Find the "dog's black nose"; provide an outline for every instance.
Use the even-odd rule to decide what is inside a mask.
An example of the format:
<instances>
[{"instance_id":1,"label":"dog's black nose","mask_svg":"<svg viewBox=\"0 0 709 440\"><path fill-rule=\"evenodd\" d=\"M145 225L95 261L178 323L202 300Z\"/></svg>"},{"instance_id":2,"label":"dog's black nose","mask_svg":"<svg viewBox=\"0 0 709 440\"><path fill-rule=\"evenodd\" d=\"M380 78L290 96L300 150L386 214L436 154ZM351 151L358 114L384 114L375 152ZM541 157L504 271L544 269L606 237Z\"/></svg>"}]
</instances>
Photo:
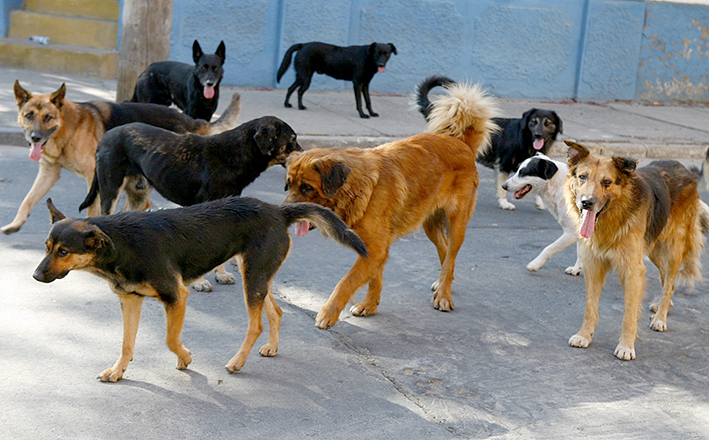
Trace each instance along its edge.
<instances>
[{"instance_id":1,"label":"dog's black nose","mask_svg":"<svg viewBox=\"0 0 709 440\"><path fill-rule=\"evenodd\" d=\"M590 209L594 206L595 202L595 199L593 198L589 198L585 199L582 199L581 203L582 207L582 209Z\"/></svg>"},{"instance_id":2,"label":"dog's black nose","mask_svg":"<svg viewBox=\"0 0 709 440\"><path fill-rule=\"evenodd\" d=\"M43 139L42 138L41 134L40 134L33 132L31 133L30 134L30 138L32 142L39 142Z\"/></svg>"},{"instance_id":3,"label":"dog's black nose","mask_svg":"<svg viewBox=\"0 0 709 440\"><path fill-rule=\"evenodd\" d=\"M505 182L502 186L502 187L506 192L507 190L507 182Z\"/></svg>"}]
</instances>

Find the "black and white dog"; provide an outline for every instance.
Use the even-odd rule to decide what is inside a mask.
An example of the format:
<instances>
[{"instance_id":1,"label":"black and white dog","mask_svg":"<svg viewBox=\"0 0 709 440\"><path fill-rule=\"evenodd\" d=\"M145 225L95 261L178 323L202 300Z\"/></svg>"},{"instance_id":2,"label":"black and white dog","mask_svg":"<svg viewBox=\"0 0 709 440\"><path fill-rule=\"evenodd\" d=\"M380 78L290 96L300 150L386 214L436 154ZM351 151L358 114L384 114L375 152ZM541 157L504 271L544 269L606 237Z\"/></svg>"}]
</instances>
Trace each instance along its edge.
<instances>
[{"instance_id":1,"label":"black and white dog","mask_svg":"<svg viewBox=\"0 0 709 440\"><path fill-rule=\"evenodd\" d=\"M540 196L549 212L554 216L563 229L563 233L559 238L549 245L532 261L526 267L528 271L539 271L551 257L579 241L580 237L576 226L567 213L566 203L564 195L564 186L569 170L566 162L555 161L542 154L538 154L525 160L516 172L501 186L504 190L514 194L515 199L520 199L531 193L535 193ZM568 268L564 271L568 274L578 276L581 272L582 266L577 243L577 259L575 265Z\"/></svg>"},{"instance_id":2,"label":"black and white dog","mask_svg":"<svg viewBox=\"0 0 709 440\"><path fill-rule=\"evenodd\" d=\"M173 103L192 118L210 121L218 106L219 94L219 85L224 73L223 66L226 57L225 43L221 42L214 54L204 54L197 40L193 44L193 57L194 65L179 62L167 61L153 63L139 76L131 102L139 102L152 103L169 106Z\"/></svg>"},{"instance_id":3,"label":"black and white dog","mask_svg":"<svg viewBox=\"0 0 709 440\"><path fill-rule=\"evenodd\" d=\"M523 161L539 152L546 154L556 139L558 134L563 133L562 121L555 111L532 108L523 114L521 118L494 118L493 122L501 129L492 135L490 148L476 158L479 163L495 170L495 182L496 194L500 208L514 211L515 206L506 199L506 192L502 189L502 185L511 173L515 172ZM431 76L420 83L417 88L415 94L416 103L420 112L428 119L431 106L428 96L429 91L435 87L440 86L445 87L456 82L449 78L441 76ZM541 201L537 198L537 208L542 209Z\"/></svg>"}]
</instances>

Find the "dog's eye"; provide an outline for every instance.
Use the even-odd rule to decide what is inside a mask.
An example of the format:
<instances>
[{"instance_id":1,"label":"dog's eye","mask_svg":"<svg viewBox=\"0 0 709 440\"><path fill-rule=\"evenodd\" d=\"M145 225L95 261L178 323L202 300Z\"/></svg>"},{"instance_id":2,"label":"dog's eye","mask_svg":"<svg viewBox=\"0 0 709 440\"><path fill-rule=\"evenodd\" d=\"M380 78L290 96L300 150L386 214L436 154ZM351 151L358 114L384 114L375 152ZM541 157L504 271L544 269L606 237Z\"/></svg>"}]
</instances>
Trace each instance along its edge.
<instances>
[{"instance_id":1,"label":"dog's eye","mask_svg":"<svg viewBox=\"0 0 709 440\"><path fill-rule=\"evenodd\" d=\"M300 187L300 190L303 195L307 195L311 192L313 191L313 187L310 185L306 183L302 183Z\"/></svg>"},{"instance_id":2,"label":"dog's eye","mask_svg":"<svg viewBox=\"0 0 709 440\"><path fill-rule=\"evenodd\" d=\"M54 118L50 115L45 115L44 120L45 123L48 123Z\"/></svg>"},{"instance_id":3,"label":"dog's eye","mask_svg":"<svg viewBox=\"0 0 709 440\"><path fill-rule=\"evenodd\" d=\"M578 180L581 182L585 182L587 179L587 175L583 174L578 176Z\"/></svg>"},{"instance_id":4,"label":"dog's eye","mask_svg":"<svg viewBox=\"0 0 709 440\"><path fill-rule=\"evenodd\" d=\"M69 251L63 248L59 248L56 253L57 257L58 257L62 258L67 256L68 254L69 256Z\"/></svg>"},{"instance_id":5,"label":"dog's eye","mask_svg":"<svg viewBox=\"0 0 709 440\"><path fill-rule=\"evenodd\" d=\"M601 181L601 183L602 187L606 189L610 187L612 183L613 182L609 179L605 179Z\"/></svg>"},{"instance_id":6,"label":"dog's eye","mask_svg":"<svg viewBox=\"0 0 709 440\"><path fill-rule=\"evenodd\" d=\"M34 119L34 113L32 112L28 113L25 116L26 119L31 121L32 120Z\"/></svg>"},{"instance_id":7,"label":"dog's eye","mask_svg":"<svg viewBox=\"0 0 709 440\"><path fill-rule=\"evenodd\" d=\"M545 119L544 122L545 127L549 127L554 125L553 124L551 120L547 119Z\"/></svg>"}]
</instances>

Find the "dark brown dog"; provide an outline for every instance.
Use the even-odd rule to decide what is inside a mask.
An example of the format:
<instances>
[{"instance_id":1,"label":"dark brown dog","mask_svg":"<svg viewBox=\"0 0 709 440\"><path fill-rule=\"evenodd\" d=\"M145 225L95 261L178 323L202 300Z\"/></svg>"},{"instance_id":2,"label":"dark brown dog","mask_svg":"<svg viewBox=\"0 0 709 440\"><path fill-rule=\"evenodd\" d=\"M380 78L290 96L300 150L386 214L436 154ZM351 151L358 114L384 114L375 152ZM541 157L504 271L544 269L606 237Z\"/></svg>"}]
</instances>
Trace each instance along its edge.
<instances>
[{"instance_id":1,"label":"dark brown dog","mask_svg":"<svg viewBox=\"0 0 709 440\"><path fill-rule=\"evenodd\" d=\"M313 222L322 233L366 256L366 247L355 233L351 230L331 211L313 204L286 204L277 206L249 198L230 197L189 207L151 212L125 212L114 215L94 217L84 220L67 218L47 199L53 225L46 242L47 254L32 276L39 281L47 283L64 277L72 270L86 270L107 280L111 289L120 299L124 330L121 354L114 366L103 371L99 379L114 382L121 378L132 358L143 298L152 297L164 303L167 321L167 346L178 356L177 369L186 369L192 357L181 341L189 282L235 255L240 255L240 269L249 317L248 331L241 348L225 367L232 373L242 368L253 345L262 331L261 313L264 306L269 324L269 339L259 352L264 356L275 356L278 346L279 330L282 312L274 300L270 289L273 278L288 254L291 244L287 227L297 221Z\"/></svg>"}]
</instances>

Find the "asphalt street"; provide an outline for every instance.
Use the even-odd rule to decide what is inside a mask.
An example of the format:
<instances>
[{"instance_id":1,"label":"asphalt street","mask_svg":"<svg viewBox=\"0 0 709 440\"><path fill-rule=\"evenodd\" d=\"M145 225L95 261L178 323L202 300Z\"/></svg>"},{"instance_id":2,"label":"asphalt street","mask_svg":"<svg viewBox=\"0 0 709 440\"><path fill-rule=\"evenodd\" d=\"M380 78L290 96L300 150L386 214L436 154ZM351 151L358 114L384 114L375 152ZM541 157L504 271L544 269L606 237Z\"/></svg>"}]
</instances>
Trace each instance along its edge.
<instances>
[{"instance_id":1,"label":"asphalt street","mask_svg":"<svg viewBox=\"0 0 709 440\"><path fill-rule=\"evenodd\" d=\"M450 438L707 438L709 434L709 298L705 284L692 291L678 287L667 333L650 330L648 303L660 289L657 271L650 265L635 361L623 362L612 356L619 336L623 304L621 287L615 275L609 277L601 301L599 326L589 349L569 348L567 341L580 327L584 305L583 278L566 275L563 270L576 260L573 247L552 258L540 272L528 273L524 266L562 232L550 213L536 210L532 200L519 201L516 212L501 211L494 201L491 170L481 168L482 181L477 208L457 261L453 313L433 310L429 287L440 271L435 249L421 231L400 239L391 249L380 307L374 317L362 318L343 314L339 323L328 331L314 327L314 316L355 259L354 253L313 232L302 238L293 236L292 252L274 281L274 293L284 312L279 352L275 358L260 357L257 350L267 337L262 334L242 371L230 375L223 367L240 345L248 324L241 285L217 285L212 293L194 292L189 299L183 338L194 360L187 371L175 370L175 356L165 347L165 314L158 301L145 300L134 360L119 384L100 383L95 377L119 355L122 331L119 303L104 281L88 273L74 272L48 285L35 281L31 275L44 254L44 241L51 225L42 201L19 233L0 237L0 395L0 437L10 439L203 438L335 438L445 439ZM0 150L0 224L8 224L35 176L37 164L27 159L27 149L4 145ZM49 195L65 214L78 216L77 208L85 194L85 182L67 171ZM284 168L271 168L245 190L245 194L278 204L284 199ZM154 208L174 207L154 193Z\"/></svg>"}]
</instances>

